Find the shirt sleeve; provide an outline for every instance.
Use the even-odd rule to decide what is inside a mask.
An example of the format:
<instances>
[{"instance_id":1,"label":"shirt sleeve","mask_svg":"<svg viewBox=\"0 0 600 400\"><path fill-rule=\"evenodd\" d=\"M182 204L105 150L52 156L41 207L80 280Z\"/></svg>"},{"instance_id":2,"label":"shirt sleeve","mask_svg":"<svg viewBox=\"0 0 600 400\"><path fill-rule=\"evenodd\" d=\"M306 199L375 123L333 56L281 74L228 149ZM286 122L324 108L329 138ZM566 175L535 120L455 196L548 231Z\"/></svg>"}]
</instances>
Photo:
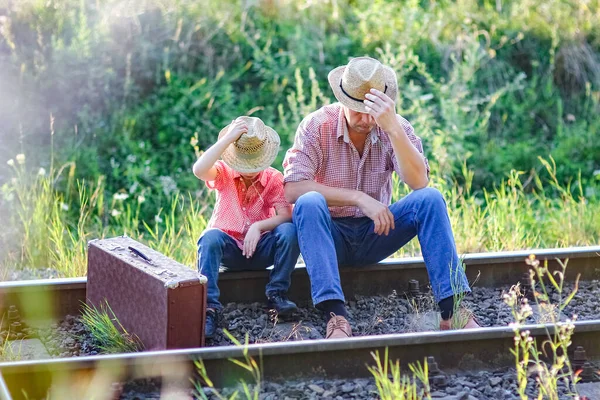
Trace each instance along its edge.
<instances>
[{"instance_id":1,"label":"shirt sleeve","mask_svg":"<svg viewBox=\"0 0 600 400\"><path fill-rule=\"evenodd\" d=\"M275 210L286 209L290 209L291 205L286 199L284 193L283 176L280 171L275 171L271 177L270 192L268 198L268 204L269 208L275 208Z\"/></svg>"},{"instance_id":2,"label":"shirt sleeve","mask_svg":"<svg viewBox=\"0 0 600 400\"><path fill-rule=\"evenodd\" d=\"M224 183L230 173L230 168L222 160L218 160L214 165L217 170L217 174L214 180L205 182L206 186L210 189L221 190L223 189Z\"/></svg>"},{"instance_id":3,"label":"shirt sleeve","mask_svg":"<svg viewBox=\"0 0 600 400\"><path fill-rule=\"evenodd\" d=\"M419 152L423 158L426 167L427 173L427 177L429 178L430 169L427 158L424 155L422 141L419 137L414 134L414 129L411 124L407 120L400 116L397 116L407 136L413 145ZM393 168L401 179L403 180L403 176L399 167L398 160L392 152L391 156L391 160Z\"/></svg>"},{"instance_id":4,"label":"shirt sleeve","mask_svg":"<svg viewBox=\"0 0 600 400\"><path fill-rule=\"evenodd\" d=\"M323 160L323 153L320 146L319 133L319 125L311 119L305 119L299 126L296 133L293 146L287 152L283 163L284 173L284 183L308 180L314 180L317 172L321 167Z\"/></svg>"}]
</instances>

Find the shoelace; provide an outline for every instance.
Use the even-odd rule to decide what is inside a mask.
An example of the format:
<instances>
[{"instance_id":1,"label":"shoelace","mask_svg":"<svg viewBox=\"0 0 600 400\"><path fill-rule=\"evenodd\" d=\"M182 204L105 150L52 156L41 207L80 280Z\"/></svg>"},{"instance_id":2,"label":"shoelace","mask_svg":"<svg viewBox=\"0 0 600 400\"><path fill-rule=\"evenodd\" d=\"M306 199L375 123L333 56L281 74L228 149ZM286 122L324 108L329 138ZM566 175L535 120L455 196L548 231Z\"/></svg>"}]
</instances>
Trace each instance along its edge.
<instances>
[{"instance_id":1,"label":"shoelace","mask_svg":"<svg viewBox=\"0 0 600 400\"><path fill-rule=\"evenodd\" d=\"M338 318L334 315L332 318L333 322L331 325L333 330L338 329L342 330L344 333L348 333L346 331L348 326L348 322L344 319L340 318Z\"/></svg>"}]
</instances>

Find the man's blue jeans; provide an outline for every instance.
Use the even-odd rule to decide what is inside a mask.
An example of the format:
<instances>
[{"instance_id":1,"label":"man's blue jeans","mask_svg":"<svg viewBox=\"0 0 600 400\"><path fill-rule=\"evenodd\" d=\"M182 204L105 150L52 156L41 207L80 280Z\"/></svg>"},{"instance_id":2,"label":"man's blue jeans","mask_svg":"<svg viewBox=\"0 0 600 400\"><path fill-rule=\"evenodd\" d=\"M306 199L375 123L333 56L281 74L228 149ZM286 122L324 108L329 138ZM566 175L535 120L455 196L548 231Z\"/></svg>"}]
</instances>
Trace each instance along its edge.
<instances>
[{"instance_id":1,"label":"man's blue jeans","mask_svg":"<svg viewBox=\"0 0 600 400\"><path fill-rule=\"evenodd\" d=\"M267 297L276 292L287 292L291 282L291 274L295 267L299 254L299 250L295 226L291 223L282 223L272 231L265 233L260 239L254 254L249 260L245 257L233 238L219 229L208 229L203 233L198 242L198 271L208 278L207 307L218 309L222 308L219 299L220 292L218 286L219 266L223 266L230 270L261 270L273 265L270 275L270 280L266 287Z\"/></svg>"},{"instance_id":2,"label":"man's blue jeans","mask_svg":"<svg viewBox=\"0 0 600 400\"><path fill-rule=\"evenodd\" d=\"M360 266L376 263L391 255L408 242L416 235L420 243L423 256L436 302L456 294L470 291L466 277L458 256L445 202L440 192L432 188L424 188L412 192L399 201L389 206L395 221L395 228L387 236L374 234L374 223L369 217L353 218L332 218L324 198L319 192L308 192L297 199L293 214L293 221L297 228L299 245L310 278L313 303L317 304L327 300L345 300L341 287L338 266Z\"/></svg>"}]
</instances>

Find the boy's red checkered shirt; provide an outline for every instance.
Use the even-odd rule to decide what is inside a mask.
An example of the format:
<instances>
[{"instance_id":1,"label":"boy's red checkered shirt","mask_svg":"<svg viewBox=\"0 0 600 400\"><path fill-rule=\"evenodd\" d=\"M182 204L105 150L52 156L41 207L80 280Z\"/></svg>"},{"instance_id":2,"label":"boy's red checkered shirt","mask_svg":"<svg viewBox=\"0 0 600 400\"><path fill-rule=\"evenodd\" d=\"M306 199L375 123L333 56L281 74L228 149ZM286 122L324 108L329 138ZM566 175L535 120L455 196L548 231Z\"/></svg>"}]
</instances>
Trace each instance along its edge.
<instances>
[{"instance_id":1,"label":"boy's red checkered shirt","mask_svg":"<svg viewBox=\"0 0 600 400\"><path fill-rule=\"evenodd\" d=\"M242 250L245 236L250 226L255 222L269 218L276 215L276 210L291 209L291 205L285 200L283 188L283 177L282 173L271 167L259 173L251 185L247 188L239 172L235 171L221 160L215 163L217 175L214 181L207 181L206 185L211 189L215 189L217 193L217 198L213 213L206 228L218 228L233 237Z\"/></svg>"},{"instance_id":2,"label":"boy's red checkered shirt","mask_svg":"<svg viewBox=\"0 0 600 400\"><path fill-rule=\"evenodd\" d=\"M284 164L284 183L311 180L332 187L362 191L386 205L390 204L392 192L392 174L395 170L402 180L402 175L388 135L378 126L370 132L367 137L362 158L348 137L347 125L342 106L339 102L323 107L309 115L303 120L297 130L293 147L287 151ZM329 207L332 217L360 217L365 216L358 207L350 206ZM421 139L415 135L412 125L405 119L398 116L404 130L414 147L423 155ZM429 171L428 160L424 158L428 175Z\"/></svg>"}]
</instances>

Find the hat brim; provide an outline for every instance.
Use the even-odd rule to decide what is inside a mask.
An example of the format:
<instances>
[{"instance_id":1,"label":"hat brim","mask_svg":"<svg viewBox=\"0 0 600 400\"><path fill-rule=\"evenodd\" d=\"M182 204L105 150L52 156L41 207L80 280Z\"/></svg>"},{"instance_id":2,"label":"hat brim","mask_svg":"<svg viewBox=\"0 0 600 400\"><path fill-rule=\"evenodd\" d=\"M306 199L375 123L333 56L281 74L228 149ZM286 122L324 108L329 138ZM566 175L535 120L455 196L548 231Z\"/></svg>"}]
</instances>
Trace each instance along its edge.
<instances>
[{"instance_id":1,"label":"hat brim","mask_svg":"<svg viewBox=\"0 0 600 400\"><path fill-rule=\"evenodd\" d=\"M226 148L221 157L226 164L233 169L241 173L254 173L262 171L271 166L277 156L280 145L280 139L275 130L266 125L266 142L261 151L250 155L237 152L233 143ZM228 130L228 125L219 134L219 138Z\"/></svg>"},{"instance_id":2,"label":"hat brim","mask_svg":"<svg viewBox=\"0 0 600 400\"><path fill-rule=\"evenodd\" d=\"M346 65L333 69L328 75L328 81L336 99L345 106L354 111L363 113L367 113L364 103L350 98L342 92L340 85L341 79L346 67ZM385 77L387 88L386 95L392 99L395 103L397 98L398 90L397 78L395 72L389 67L384 65Z\"/></svg>"}]
</instances>

